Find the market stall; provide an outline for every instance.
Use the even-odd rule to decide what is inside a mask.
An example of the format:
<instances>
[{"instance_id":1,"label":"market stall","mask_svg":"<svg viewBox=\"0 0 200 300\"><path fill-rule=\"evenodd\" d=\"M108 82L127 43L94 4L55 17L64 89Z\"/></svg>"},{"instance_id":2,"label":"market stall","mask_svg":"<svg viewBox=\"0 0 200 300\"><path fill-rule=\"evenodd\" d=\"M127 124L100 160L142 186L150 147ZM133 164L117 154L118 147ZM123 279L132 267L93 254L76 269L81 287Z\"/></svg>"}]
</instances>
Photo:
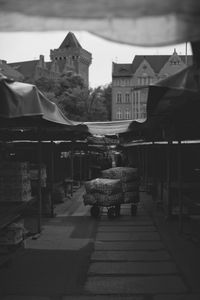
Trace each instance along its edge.
<instances>
[{"instance_id":1,"label":"market stall","mask_svg":"<svg viewBox=\"0 0 200 300\"><path fill-rule=\"evenodd\" d=\"M25 159L30 159L24 155L28 152L23 147L31 149L32 158L37 168L36 187L36 191L34 199L37 204L37 232L40 233L41 229L42 198L43 176L43 165L45 155L49 157L49 174L48 178L49 182L50 197L52 198L52 194L54 179L54 140L74 140L82 138L88 135L86 126L69 120L65 117L55 104L50 101L33 85L12 81L6 78L1 78L0 83L0 97L1 101L0 116L1 162L7 162L10 169L17 163L20 169L23 164ZM9 221L3 222L1 227L2 231L6 227L8 222L11 223L21 210L22 213L26 205L30 203L32 196L26 201L16 198L13 193L13 198L9 197L9 209L5 204L6 200L3 194L0 200L1 211ZM23 154L19 157L16 150L18 144L18 154L20 147ZM13 217L14 206L17 201L16 216ZM51 215L53 215L53 201L51 198ZM15 145L15 149L10 150L9 144ZM23 182L20 188L24 188L25 183ZM45 154L45 143L48 148ZM8 189L6 193L10 190Z\"/></svg>"}]
</instances>

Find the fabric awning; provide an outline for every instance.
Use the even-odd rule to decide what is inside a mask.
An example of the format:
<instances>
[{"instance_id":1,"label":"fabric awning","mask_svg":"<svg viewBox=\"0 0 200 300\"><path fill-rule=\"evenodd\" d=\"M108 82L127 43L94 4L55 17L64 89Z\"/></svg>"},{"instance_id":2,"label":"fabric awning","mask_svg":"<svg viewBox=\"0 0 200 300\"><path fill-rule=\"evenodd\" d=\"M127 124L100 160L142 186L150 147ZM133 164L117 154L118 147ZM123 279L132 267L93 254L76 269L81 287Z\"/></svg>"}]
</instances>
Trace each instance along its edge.
<instances>
[{"instance_id":1,"label":"fabric awning","mask_svg":"<svg viewBox=\"0 0 200 300\"><path fill-rule=\"evenodd\" d=\"M147 120L144 125L146 128L151 130L151 134L156 135L156 132L160 131L164 131L164 135L178 139L189 138L200 138L200 121L199 117L200 107L200 69L193 65L173 75L150 86L149 89L147 104Z\"/></svg>"},{"instance_id":2,"label":"fabric awning","mask_svg":"<svg viewBox=\"0 0 200 300\"><path fill-rule=\"evenodd\" d=\"M158 0L77 0L70 1L62 0L45 0L41 1L37 0L33 1L20 0L16 1L12 0L7 0L0 3L0 31L56 31L60 30L67 31L88 31L102 37L113 41L135 45L139 45L150 46L171 44L199 40L200 36L200 4L199 0L168 0L164 1Z\"/></svg>"},{"instance_id":3,"label":"fabric awning","mask_svg":"<svg viewBox=\"0 0 200 300\"><path fill-rule=\"evenodd\" d=\"M0 117L9 119L23 117L40 117L45 120L59 124L63 125L67 125L71 126L76 124L74 122L66 118L60 110L56 105L56 104L47 99L38 88L34 85L9 80L5 78L0 80L0 97L1 101L0 110Z\"/></svg>"},{"instance_id":4,"label":"fabric awning","mask_svg":"<svg viewBox=\"0 0 200 300\"><path fill-rule=\"evenodd\" d=\"M124 121L118 121L100 122L86 122L83 124L87 125L89 131L92 135L107 136L117 135L117 134L125 132L128 130L130 123L131 125L132 120L128 120Z\"/></svg>"},{"instance_id":5,"label":"fabric awning","mask_svg":"<svg viewBox=\"0 0 200 300\"><path fill-rule=\"evenodd\" d=\"M55 139L64 139L70 136L70 138L76 137L76 133L80 134L83 133L83 136L88 135L88 127L82 123L72 121L65 117L57 105L46 98L38 88L34 85L9 80L6 78L0 78L0 125L1 137L6 138L6 137L10 138L27 139L30 137L34 139L38 137L38 130L34 130L39 128L43 138Z\"/></svg>"}]
</instances>

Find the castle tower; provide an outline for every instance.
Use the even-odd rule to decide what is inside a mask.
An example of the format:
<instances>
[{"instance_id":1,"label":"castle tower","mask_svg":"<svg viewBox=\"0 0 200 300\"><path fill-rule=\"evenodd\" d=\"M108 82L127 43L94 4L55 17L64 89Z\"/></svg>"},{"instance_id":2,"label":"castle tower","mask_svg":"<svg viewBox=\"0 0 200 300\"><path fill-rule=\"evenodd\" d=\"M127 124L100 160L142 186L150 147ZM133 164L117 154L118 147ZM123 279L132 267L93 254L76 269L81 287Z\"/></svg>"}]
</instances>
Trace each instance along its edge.
<instances>
[{"instance_id":1,"label":"castle tower","mask_svg":"<svg viewBox=\"0 0 200 300\"><path fill-rule=\"evenodd\" d=\"M89 67L91 63L92 59L92 57L91 53L84 49L82 47L75 36L72 32L69 32L63 41L58 49L50 50L50 59L53 61L57 61L61 67L63 71L66 70L73 71L77 74L81 75L83 77L84 81L87 86L89 85Z\"/></svg>"}]
</instances>

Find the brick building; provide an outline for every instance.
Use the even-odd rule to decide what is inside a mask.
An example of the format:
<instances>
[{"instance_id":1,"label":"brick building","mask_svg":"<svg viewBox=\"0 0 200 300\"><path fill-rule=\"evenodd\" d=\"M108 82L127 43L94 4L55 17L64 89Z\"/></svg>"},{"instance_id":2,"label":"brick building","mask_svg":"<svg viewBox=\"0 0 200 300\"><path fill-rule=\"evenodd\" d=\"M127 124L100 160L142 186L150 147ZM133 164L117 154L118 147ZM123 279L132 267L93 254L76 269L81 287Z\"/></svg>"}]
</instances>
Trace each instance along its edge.
<instances>
[{"instance_id":1,"label":"brick building","mask_svg":"<svg viewBox=\"0 0 200 300\"><path fill-rule=\"evenodd\" d=\"M144 87L159 80L167 77L176 73L192 63L192 56L178 55L174 48L174 52L171 56L169 55L150 55L144 56L140 55L136 55L133 60L132 64L123 64L113 63L112 76L112 120L135 119L146 119L146 108L148 88Z\"/></svg>"},{"instance_id":2,"label":"brick building","mask_svg":"<svg viewBox=\"0 0 200 300\"><path fill-rule=\"evenodd\" d=\"M20 72L24 76L24 80L28 82L32 82L42 77L50 79L55 79L63 73L71 71L82 76L87 87L89 83L89 67L91 63L92 59L91 53L84 49L83 49L75 36L72 32L69 32L61 44L58 49L50 50L50 62L45 62L43 54L42 56L41 54L38 60L25 61L21 62L10 63L9 65L16 70Z\"/></svg>"}]
</instances>

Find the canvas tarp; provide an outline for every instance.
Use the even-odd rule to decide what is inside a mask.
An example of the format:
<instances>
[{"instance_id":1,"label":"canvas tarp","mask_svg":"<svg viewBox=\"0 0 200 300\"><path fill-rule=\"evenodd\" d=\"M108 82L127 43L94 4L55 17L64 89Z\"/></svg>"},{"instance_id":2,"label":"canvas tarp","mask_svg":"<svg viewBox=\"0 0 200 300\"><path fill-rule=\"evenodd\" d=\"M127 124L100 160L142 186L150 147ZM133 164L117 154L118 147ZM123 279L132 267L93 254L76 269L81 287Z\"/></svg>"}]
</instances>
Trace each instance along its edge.
<instances>
[{"instance_id":1,"label":"canvas tarp","mask_svg":"<svg viewBox=\"0 0 200 300\"><path fill-rule=\"evenodd\" d=\"M171 44L199 40L200 36L200 0L128 0L75 0L71 1L61 0L37 0L33 1L21 0L7 0L0 3L0 31L56 31L60 30L65 31L87 31L102 37L113 41L135 45L141 45L150 46Z\"/></svg>"},{"instance_id":2,"label":"canvas tarp","mask_svg":"<svg viewBox=\"0 0 200 300\"><path fill-rule=\"evenodd\" d=\"M192 65L171 76L152 85L149 88L147 103L147 119L143 126L143 135L146 129L146 134L156 138L157 137L162 136L162 138L175 138L177 139L200 138L200 121L199 117L200 107L200 69L193 65Z\"/></svg>"},{"instance_id":3,"label":"canvas tarp","mask_svg":"<svg viewBox=\"0 0 200 300\"><path fill-rule=\"evenodd\" d=\"M131 125L132 120L123 120L121 121L117 121L99 122L86 122L83 124L87 125L89 132L93 135L106 136L110 136L117 135L121 133L125 132L128 130L130 123Z\"/></svg>"},{"instance_id":4,"label":"canvas tarp","mask_svg":"<svg viewBox=\"0 0 200 300\"><path fill-rule=\"evenodd\" d=\"M17 128L24 128L23 135L24 137L28 138L28 133L30 129L40 127L47 136L55 139L67 136L71 132L76 136L76 132L87 134L88 130L86 125L72 121L65 117L56 104L47 99L37 87L33 85L9 80L6 78L0 78L0 129L2 135L3 129L9 137L8 130L12 129L12 133L15 133L16 136L22 135L20 130L17 134Z\"/></svg>"}]
</instances>

